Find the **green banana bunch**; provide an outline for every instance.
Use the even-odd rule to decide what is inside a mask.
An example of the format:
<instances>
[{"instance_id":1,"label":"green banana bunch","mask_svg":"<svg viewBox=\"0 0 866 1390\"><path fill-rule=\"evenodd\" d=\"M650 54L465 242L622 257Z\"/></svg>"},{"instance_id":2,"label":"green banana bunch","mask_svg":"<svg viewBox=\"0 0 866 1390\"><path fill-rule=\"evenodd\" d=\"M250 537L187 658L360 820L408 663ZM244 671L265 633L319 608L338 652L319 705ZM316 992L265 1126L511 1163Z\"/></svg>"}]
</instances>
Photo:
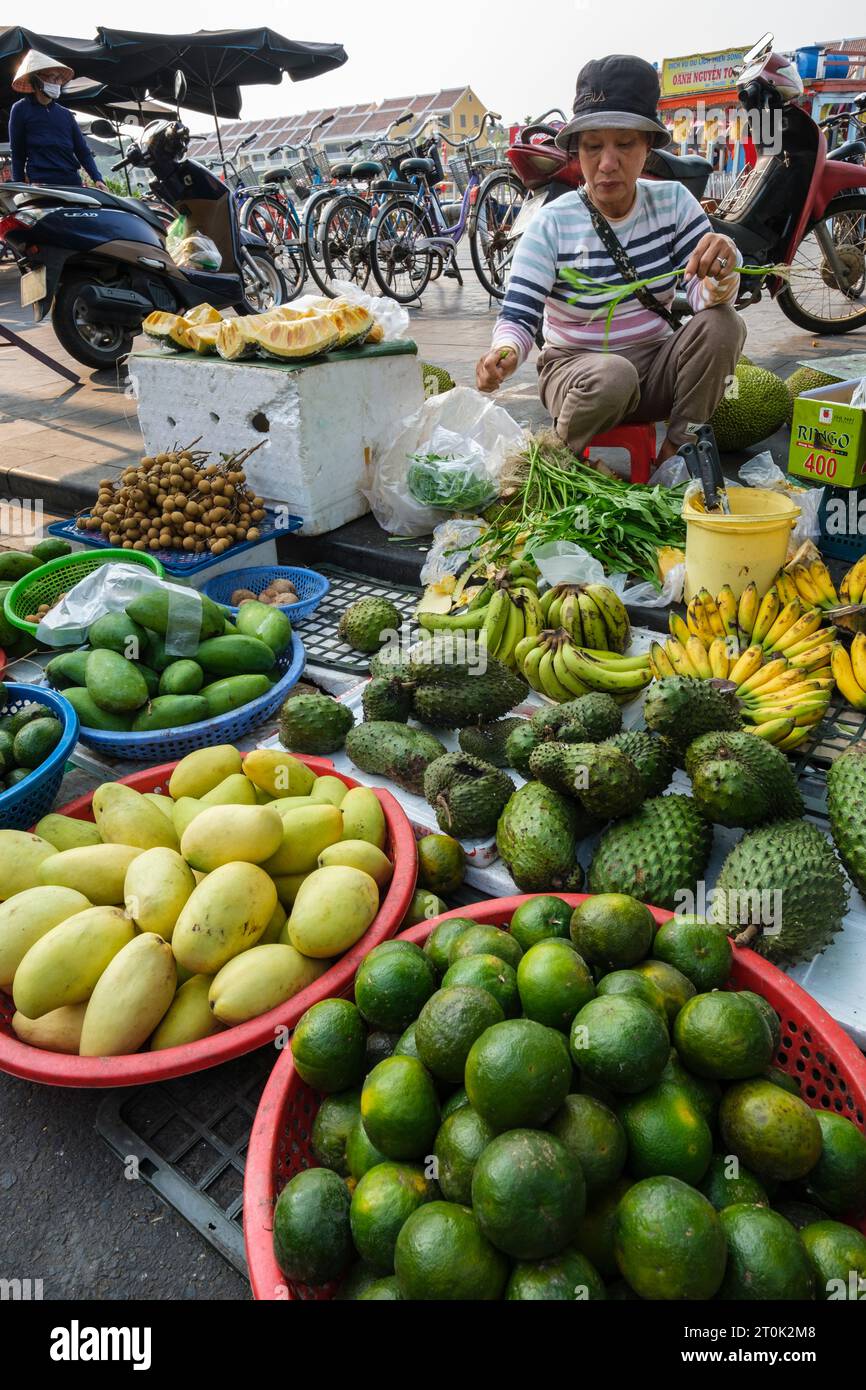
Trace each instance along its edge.
<instances>
[{"instance_id":1,"label":"green banana bunch","mask_svg":"<svg viewBox=\"0 0 866 1390\"><path fill-rule=\"evenodd\" d=\"M631 699L652 680L648 655L628 657L602 649L591 650L577 645L564 627L559 629L547 628L536 635L526 634L516 645L513 654L517 666L533 689L559 703L593 691L602 691L624 700Z\"/></svg>"},{"instance_id":2,"label":"green banana bunch","mask_svg":"<svg viewBox=\"0 0 866 1390\"><path fill-rule=\"evenodd\" d=\"M563 628L577 646L599 651L625 652L630 641L630 624L625 607L616 592L605 584L559 584L546 591L540 600L546 626L551 629Z\"/></svg>"}]
</instances>

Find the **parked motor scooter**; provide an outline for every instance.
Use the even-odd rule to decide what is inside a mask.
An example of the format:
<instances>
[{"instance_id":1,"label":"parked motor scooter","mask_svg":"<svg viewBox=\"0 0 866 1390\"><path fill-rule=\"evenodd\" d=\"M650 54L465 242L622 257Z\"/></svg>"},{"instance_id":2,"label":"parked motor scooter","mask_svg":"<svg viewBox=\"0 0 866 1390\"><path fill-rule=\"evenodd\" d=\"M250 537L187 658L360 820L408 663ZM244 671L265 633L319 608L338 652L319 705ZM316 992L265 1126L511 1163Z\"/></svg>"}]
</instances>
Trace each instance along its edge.
<instances>
[{"instance_id":1,"label":"parked motor scooter","mask_svg":"<svg viewBox=\"0 0 866 1390\"><path fill-rule=\"evenodd\" d=\"M211 239L222 258L219 271L179 267L166 250L164 216L141 199L118 196L92 188L50 188L17 183L0 183L0 238L12 251L21 273L21 303L34 305L37 322L51 310L53 327L60 343L76 360L95 368L112 367L128 353L144 318L155 309L175 313L202 303L254 313L287 301L286 283L263 239L238 228L230 189L201 163L186 157L190 134L179 120L160 120L149 123L113 170L134 167L150 170L152 193L185 217L188 231Z\"/></svg>"}]
</instances>

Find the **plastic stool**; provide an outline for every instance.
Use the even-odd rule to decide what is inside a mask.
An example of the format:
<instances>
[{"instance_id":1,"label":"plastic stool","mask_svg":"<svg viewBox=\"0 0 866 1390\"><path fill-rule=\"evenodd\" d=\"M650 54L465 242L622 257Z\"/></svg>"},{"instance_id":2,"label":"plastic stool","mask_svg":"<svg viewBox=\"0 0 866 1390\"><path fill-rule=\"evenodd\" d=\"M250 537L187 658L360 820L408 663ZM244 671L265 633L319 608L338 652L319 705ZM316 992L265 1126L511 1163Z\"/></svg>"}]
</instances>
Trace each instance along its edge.
<instances>
[{"instance_id":1,"label":"plastic stool","mask_svg":"<svg viewBox=\"0 0 866 1390\"><path fill-rule=\"evenodd\" d=\"M593 437L582 453L582 459L588 459L591 447L617 447L627 450L630 458L630 482L643 484L648 483L656 456L656 425L647 422L621 425Z\"/></svg>"}]
</instances>

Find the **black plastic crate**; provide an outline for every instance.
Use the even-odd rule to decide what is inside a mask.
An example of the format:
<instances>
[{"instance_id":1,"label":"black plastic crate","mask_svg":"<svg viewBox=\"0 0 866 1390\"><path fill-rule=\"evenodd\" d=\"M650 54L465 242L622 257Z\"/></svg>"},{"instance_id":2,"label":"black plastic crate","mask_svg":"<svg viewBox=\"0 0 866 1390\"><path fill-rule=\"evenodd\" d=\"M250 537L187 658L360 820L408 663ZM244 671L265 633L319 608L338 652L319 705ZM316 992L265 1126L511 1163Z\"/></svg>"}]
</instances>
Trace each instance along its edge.
<instances>
[{"instance_id":1,"label":"black plastic crate","mask_svg":"<svg viewBox=\"0 0 866 1390\"><path fill-rule=\"evenodd\" d=\"M318 565L316 570L328 578L331 588L316 611L314 619L303 627L303 637L308 663L364 677L369 674L371 656L352 650L338 637L337 627L344 608L360 599L367 597L381 597L393 602L405 619L400 636L410 642L421 633L414 622L414 613L421 595L418 589L397 585L362 574L325 565Z\"/></svg>"}]
</instances>

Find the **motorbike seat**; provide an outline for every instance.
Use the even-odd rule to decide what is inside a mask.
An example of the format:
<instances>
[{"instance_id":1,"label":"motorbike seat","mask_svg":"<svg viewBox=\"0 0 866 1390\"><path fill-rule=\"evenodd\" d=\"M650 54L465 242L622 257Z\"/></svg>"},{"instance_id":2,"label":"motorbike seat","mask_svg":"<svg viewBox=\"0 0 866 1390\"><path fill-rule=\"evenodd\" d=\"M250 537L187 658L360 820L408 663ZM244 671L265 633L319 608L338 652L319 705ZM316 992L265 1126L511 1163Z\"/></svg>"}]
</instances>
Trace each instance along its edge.
<instances>
[{"instance_id":1,"label":"motorbike seat","mask_svg":"<svg viewBox=\"0 0 866 1390\"><path fill-rule=\"evenodd\" d=\"M351 176L356 179L363 180L367 180L380 176L384 171L384 167L380 162L373 160L362 160L351 165Z\"/></svg>"},{"instance_id":2,"label":"motorbike seat","mask_svg":"<svg viewBox=\"0 0 866 1390\"><path fill-rule=\"evenodd\" d=\"M434 162L430 159L419 157L401 158L399 168L401 174L429 177L435 173L436 169Z\"/></svg>"},{"instance_id":3,"label":"motorbike seat","mask_svg":"<svg viewBox=\"0 0 866 1390\"><path fill-rule=\"evenodd\" d=\"M107 192L93 188L88 188L86 192L104 206L116 208L125 212L131 212L139 216L161 233L165 233L165 222L144 200L133 197L123 197Z\"/></svg>"},{"instance_id":4,"label":"motorbike seat","mask_svg":"<svg viewBox=\"0 0 866 1390\"><path fill-rule=\"evenodd\" d=\"M861 162L866 154L866 141L859 139L854 139L843 144L828 154L828 159L835 161L850 162Z\"/></svg>"},{"instance_id":5,"label":"motorbike seat","mask_svg":"<svg viewBox=\"0 0 866 1390\"><path fill-rule=\"evenodd\" d=\"M677 156L661 149L652 149L646 161L646 170L657 175L667 173L669 177L679 181L684 181L711 174L713 166L709 161L698 155ZM659 161L665 168L657 167Z\"/></svg>"}]
</instances>

